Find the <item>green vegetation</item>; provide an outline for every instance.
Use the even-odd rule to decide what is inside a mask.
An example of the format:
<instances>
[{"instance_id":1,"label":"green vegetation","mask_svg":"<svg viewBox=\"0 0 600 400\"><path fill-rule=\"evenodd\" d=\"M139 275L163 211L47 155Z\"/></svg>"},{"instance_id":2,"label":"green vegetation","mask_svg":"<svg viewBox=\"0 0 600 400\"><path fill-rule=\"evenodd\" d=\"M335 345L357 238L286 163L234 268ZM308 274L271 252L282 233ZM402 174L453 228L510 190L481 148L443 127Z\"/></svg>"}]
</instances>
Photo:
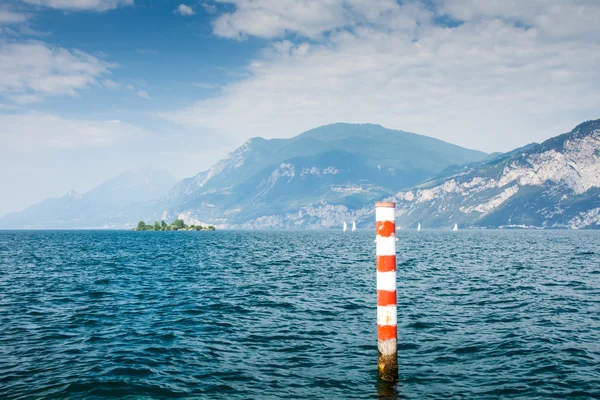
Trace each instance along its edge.
<instances>
[{"instance_id":1,"label":"green vegetation","mask_svg":"<svg viewBox=\"0 0 600 400\"><path fill-rule=\"evenodd\" d=\"M169 225L163 220L161 222L155 221L153 225L146 224L144 221L140 221L137 226L137 227L132 230L136 231L179 231L177 230L193 231L208 230L213 231L217 228L211 225L206 226L196 225L186 225L183 220L177 218L174 222Z\"/></svg>"}]
</instances>

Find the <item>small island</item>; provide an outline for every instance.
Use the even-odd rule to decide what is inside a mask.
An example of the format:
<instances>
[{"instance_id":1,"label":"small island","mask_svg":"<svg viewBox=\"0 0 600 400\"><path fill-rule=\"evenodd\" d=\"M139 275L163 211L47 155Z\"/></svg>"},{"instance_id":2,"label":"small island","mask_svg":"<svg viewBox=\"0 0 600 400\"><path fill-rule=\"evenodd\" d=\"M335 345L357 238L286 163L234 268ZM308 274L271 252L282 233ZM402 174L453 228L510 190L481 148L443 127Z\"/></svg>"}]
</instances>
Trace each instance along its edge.
<instances>
[{"instance_id":1,"label":"small island","mask_svg":"<svg viewBox=\"0 0 600 400\"><path fill-rule=\"evenodd\" d=\"M217 229L211 225L206 226L196 225L193 224L188 226L183 222L185 221L177 218L174 222L169 225L163 219L160 223L156 220L153 225L147 224L143 221L139 222L136 228L133 228L134 231L177 231L181 230L186 231L195 231L206 230L213 231Z\"/></svg>"}]
</instances>

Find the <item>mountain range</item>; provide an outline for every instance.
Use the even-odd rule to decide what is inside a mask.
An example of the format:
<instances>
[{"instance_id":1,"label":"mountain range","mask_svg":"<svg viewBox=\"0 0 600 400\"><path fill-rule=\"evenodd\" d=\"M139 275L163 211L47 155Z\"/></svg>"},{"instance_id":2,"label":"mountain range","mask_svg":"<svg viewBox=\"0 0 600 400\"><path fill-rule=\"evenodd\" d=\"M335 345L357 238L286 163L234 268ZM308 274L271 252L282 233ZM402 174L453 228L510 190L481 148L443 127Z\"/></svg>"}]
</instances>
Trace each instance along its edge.
<instances>
[{"instance_id":1,"label":"mountain range","mask_svg":"<svg viewBox=\"0 0 600 400\"><path fill-rule=\"evenodd\" d=\"M420 223L425 227L449 227L456 223L464 227L600 228L600 120L584 122L570 132L540 143L533 143L507 153L488 154L417 134L387 129L379 125L339 123L316 128L289 139L252 138L209 169L189 178L178 181L168 172L157 168L126 172L81 195L70 193L61 198L48 199L21 212L0 217L0 228L132 228L139 221L183 219L188 224L212 224L223 228L308 229L341 227L344 221L355 221L359 227L373 226L373 201L386 199L398 202L397 226L410 228Z\"/></svg>"}]
</instances>

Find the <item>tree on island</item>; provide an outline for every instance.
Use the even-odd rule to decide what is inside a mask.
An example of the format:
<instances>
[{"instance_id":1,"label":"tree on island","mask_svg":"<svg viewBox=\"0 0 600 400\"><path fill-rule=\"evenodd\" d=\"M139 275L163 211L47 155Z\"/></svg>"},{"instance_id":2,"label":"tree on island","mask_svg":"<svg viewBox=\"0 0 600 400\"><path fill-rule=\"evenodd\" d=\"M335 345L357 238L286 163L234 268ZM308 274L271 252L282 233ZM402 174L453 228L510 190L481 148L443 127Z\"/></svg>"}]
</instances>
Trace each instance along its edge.
<instances>
[{"instance_id":1,"label":"tree on island","mask_svg":"<svg viewBox=\"0 0 600 400\"><path fill-rule=\"evenodd\" d=\"M180 219L176 219L171 225L174 230L187 229L187 226L185 225L184 221Z\"/></svg>"},{"instance_id":2,"label":"tree on island","mask_svg":"<svg viewBox=\"0 0 600 400\"><path fill-rule=\"evenodd\" d=\"M180 219L176 219L174 222L169 225L163 220L161 222L155 221L153 225L148 225L143 221L139 221L136 228L132 229L135 231L176 231L180 230L193 231L208 230L213 231L217 229L211 225L205 227L198 225L193 224L189 226L185 224L184 220Z\"/></svg>"}]
</instances>

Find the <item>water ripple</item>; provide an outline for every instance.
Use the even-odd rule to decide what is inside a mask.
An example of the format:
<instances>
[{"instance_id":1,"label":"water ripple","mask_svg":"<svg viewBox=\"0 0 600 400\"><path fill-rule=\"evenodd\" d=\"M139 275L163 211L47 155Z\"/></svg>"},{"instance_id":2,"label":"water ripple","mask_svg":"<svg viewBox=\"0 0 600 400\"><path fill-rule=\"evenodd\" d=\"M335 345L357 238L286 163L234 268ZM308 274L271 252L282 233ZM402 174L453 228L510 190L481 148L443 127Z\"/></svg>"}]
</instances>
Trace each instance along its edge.
<instances>
[{"instance_id":1,"label":"water ripple","mask_svg":"<svg viewBox=\"0 0 600 400\"><path fill-rule=\"evenodd\" d=\"M375 273L373 232L345 234L338 232L0 232L0 399L58 398L309 398L558 398L569 397L598 398L600 391L600 234L596 232L443 231L399 232L398 283L399 364L401 380L396 386L376 381Z\"/></svg>"}]
</instances>

